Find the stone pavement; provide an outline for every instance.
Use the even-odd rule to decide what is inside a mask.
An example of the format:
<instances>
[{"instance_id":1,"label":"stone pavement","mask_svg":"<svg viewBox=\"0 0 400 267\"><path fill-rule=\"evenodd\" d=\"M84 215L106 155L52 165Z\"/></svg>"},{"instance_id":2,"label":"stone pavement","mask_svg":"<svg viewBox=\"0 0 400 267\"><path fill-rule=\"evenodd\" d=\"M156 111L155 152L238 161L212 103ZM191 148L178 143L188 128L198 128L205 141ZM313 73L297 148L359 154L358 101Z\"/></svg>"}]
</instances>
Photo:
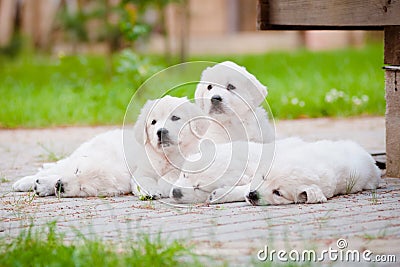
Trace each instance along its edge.
<instances>
[{"instance_id":1,"label":"stone pavement","mask_svg":"<svg viewBox=\"0 0 400 267\"><path fill-rule=\"evenodd\" d=\"M257 262L257 253L268 245L269 251L283 249L290 250L315 249L320 252L330 248L338 250L336 241L341 238L346 239L348 247L340 251L356 249L360 251L371 250L373 255L384 254L397 256L397 263L386 264L390 266L398 266L400 259L400 179L386 178L384 186L375 192L366 191L358 194L336 197L323 204L255 207L240 203L195 207L177 208L157 201L143 202L130 195L110 198L81 198L59 199L55 197L37 198L31 193L21 193L11 192L11 185L19 177L34 173L42 163L53 159L58 155L65 156L74 150L80 143L97 134L114 127L66 127L68 128L0 130L0 238L11 238L33 223L36 228L56 220L58 229L66 233L66 238L74 238L76 228L81 233L115 241L134 240L138 234L160 235L167 240L179 239L194 245L195 252L206 255L211 255L218 264L225 260L230 265L248 266ZM277 122L277 133L279 137L300 136L307 140L328 139L351 139L358 142L371 152L385 151L384 117L368 117L366 118L334 119L311 119ZM336 265L344 264L339 261Z\"/></svg>"}]
</instances>

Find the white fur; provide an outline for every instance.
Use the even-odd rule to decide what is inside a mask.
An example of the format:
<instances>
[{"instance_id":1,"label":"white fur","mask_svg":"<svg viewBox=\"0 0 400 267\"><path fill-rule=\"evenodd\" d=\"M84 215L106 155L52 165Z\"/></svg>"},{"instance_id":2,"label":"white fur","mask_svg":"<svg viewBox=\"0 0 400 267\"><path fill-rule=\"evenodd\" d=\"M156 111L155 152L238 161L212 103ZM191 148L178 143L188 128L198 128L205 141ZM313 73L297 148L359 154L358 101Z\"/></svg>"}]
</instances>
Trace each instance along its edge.
<instances>
[{"instance_id":1,"label":"white fur","mask_svg":"<svg viewBox=\"0 0 400 267\"><path fill-rule=\"evenodd\" d=\"M22 178L12 185L15 191L28 191L33 189L40 196L55 195L55 185L60 180L63 184L64 193L58 192L63 197L67 197L78 196L82 197L87 196L97 196L101 195L106 196L117 195L131 192L129 171L125 164L123 149L122 137L123 131L119 129L106 132L98 135L81 145L68 157L50 165L46 166L34 175Z\"/></svg>"},{"instance_id":2,"label":"white fur","mask_svg":"<svg viewBox=\"0 0 400 267\"><path fill-rule=\"evenodd\" d=\"M241 140L246 141L266 143L274 140L274 129L268 121L268 116L265 110L259 106L264 100L267 95L267 88L258 81L255 76L251 74L244 68L230 61L226 61L215 65L204 70L201 76L201 80L197 86L195 93L195 100L197 105L207 114L214 119L211 123L205 138L209 138L218 143L223 143ZM212 105L212 96L220 96L222 100L219 110ZM232 86L236 89L229 90Z\"/></svg>"},{"instance_id":3,"label":"white fur","mask_svg":"<svg viewBox=\"0 0 400 267\"><path fill-rule=\"evenodd\" d=\"M256 172L265 173L268 169L268 162L272 161L273 155L274 143L264 144L251 142L237 141L232 143L219 144L215 146L215 151L207 148L207 152L211 155L202 155L202 160L193 163L189 161L183 165L183 170L170 192L170 197L178 203L198 203L207 201L218 202L244 201L244 193L250 183ZM205 169L201 168L208 165L201 161L206 161L213 162ZM196 158L198 154L191 157Z\"/></svg>"},{"instance_id":4,"label":"white fur","mask_svg":"<svg viewBox=\"0 0 400 267\"><path fill-rule=\"evenodd\" d=\"M195 104L190 103L186 98L178 98L167 96L158 100L148 101L143 108L133 130L114 130L99 135L78 147L70 156L55 163L47 166L34 175L22 178L13 185L14 191L29 191L33 189L39 196L58 195L62 197L111 196L133 192L142 195L148 195L155 198L168 196L170 185L178 178L179 172L176 168L184 159L179 149L185 154L191 149L196 148L198 136L205 133L209 123L203 119L189 121L204 114ZM156 130L163 127L168 129L173 143L170 147L164 148L158 147ZM133 172L142 190L138 191L138 185L132 186L131 172ZM172 114L178 116L182 119L175 121L171 121ZM151 120L157 120L156 125L151 125ZM62 183L62 190L56 187ZM160 179L161 175L165 179Z\"/></svg>"},{"instance_id":5,"label":"white fur","mask_svg":"<svg viewBox=\"0 0 400 267\"><path fill-rule=\"evenodd\" d=\"M254 205L277 204L286 204L296 202L314 203L327 201L330 197L339 194L355 193L365 189L375 189L380 183L380 172L371 156L357 144L351 141L320 141L312 143L308 143L298 138L289 138L277 141L275 147L275 157L272 163L274 148L273 144L263 144L238 142L217 145L215 163L207 169L194 173L183 171L170 192L170 197L179 203L196 203L208 201L212 203L243 201L250 191L254 191L259 197L258 201L247 201ZM277 197L273 190L278 190L283 197ZM180 194L173 192L179 189Z\"/></svg>"},{"instance_id":6,"label":"white fur","mask_svg":"<svg viewBox=\"0 0 400 267\"><path fill-rule=\"evenodd\" d=\"M178 98L166 96L160 100L148 102L143 108L134 129L136 140L141 145L139 154L144 156L139 157L137 162L138 167L134 174L134 183L132 187L133 191L136 195L144 195L155 199L168 197L171 186L178 179L181 165L191 153L198 152L200 138L207 130L209 123L203 116L203 112L194 104L189 102L187 98ZM170 142L169 146L161 146L156 132L162 128L167 129ZM172 120L173 116L181 118L178 120Z\"/></svg>"},{"instance_id":7,"label":"white fur","mask_svg":"<svg viewBox=\"0 0 400 267\"><path fill-rule=\"evenodd\" d=\"M332 141L325 140L311 143L303 142L289 148L280 149L277 145L276 155L271 172L266 176L264 176L265 181L257 190L252 192L258 196L258 201L252 201L248 200L249 190L246 194L248 202L254 205L283 204L296 203L316 203L325 202L334 195L355 193L367 189L376 189L380 181L380 172L375 163L374 159L360 146L354 142L350 141Z\"/></svg>"}]
</instances>

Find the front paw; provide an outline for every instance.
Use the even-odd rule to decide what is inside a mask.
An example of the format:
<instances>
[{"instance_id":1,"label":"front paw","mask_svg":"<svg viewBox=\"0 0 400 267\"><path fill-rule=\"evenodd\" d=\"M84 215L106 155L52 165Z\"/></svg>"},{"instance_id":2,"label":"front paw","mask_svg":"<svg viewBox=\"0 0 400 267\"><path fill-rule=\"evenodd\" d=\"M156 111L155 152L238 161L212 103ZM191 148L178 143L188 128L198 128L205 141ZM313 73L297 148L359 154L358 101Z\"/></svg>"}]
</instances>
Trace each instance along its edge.
<instances>
[{"instance_id":1,"label":"front paw","mask_svg":"<svg viewBox=\"0 0 400 267\"><path fill-rule=\"evenodd\" d=\"M58 179L55 185L54 186L55 195L58 197L62 197L65 192L64 185L64 183L60 180L62 179Z\"/></svg>"},{"instance_id":2,"label":"front paw","mask_svg":"<svg viewBox=\"0 0 400 267\"><path fill-rule=\"evenodd\" d=\"M34 188L35 182L35 177L33 176L28 176L24 177L15 182L12 186L13 191L21 192L25 192L32 191Z\"/></svg>"},{"instance_id":3,"label":"front paw","mask_svg":"<svg viewBox=\"0 0 400 267\"><path fill-rule=\"evenodd\" d=\"M36 179L34 185L34 191L36 194L37 195L42 197L54 195L55 193L55 188L54 186L57 180L57 177L55 176L51 176L49 177L45 177Z\"/></svg>"},{"instance_id":4,"label":"front paw","mask_svg":"<svg viewBox=\"0 0 400 267\"><path fill-rule=\"evenodd\" d=\"M211 203L220 203L224 202L222 200L225 196L227 192L226 189L222 188L218 188L211 192L210 196L209 194L208 202Z\"/></svg>"}]
</instances>

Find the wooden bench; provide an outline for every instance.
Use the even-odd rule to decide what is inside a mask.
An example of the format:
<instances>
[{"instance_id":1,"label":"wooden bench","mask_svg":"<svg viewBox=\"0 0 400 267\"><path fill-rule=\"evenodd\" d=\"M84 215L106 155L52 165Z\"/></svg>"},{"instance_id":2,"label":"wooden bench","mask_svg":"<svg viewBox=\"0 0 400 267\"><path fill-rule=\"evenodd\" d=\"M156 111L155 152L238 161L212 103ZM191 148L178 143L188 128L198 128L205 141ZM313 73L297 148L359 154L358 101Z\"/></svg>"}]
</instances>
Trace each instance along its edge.
<instances>
[{"instance_id":1,"label":"wooden bench","mask_svg":"<svg viewBox=\"0 0 400 267\"><path fill-rule=\"evenodd\" d=\"M386 102L386 144L387 166L387 177L400 177L400 0L355 0L351 1L345 0L258 0L258 11L257 26L259 30L384 30L384 51Z\"/></svg>"}]
</instances>

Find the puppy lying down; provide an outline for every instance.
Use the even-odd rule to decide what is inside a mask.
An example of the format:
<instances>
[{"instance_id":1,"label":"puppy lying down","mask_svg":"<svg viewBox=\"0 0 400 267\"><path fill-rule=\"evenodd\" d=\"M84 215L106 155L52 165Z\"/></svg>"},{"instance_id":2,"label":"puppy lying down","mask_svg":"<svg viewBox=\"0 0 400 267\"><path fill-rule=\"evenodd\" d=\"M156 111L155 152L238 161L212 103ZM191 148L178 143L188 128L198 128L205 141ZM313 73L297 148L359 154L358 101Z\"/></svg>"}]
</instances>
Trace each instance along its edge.
<instances>
[{"instance_id":1,"label":"puppy lying down","mask_svg":"<svg viewBox=\"0 0 400 267\"><path fill-rule=\"evenodd\" d=\"M98 135L79 146L70 156L55 163L48 165L33 175L24 177L13 184L13 191L33 191L40 196L56 195L60 197L115 196L132 192L136 195L151 198L168 197L171 186L179 176L179 167L186 154L190 154L192 149L196 152L200 136L206 132L208 125L207 120L195 118L203 116L203 112L186 98L179 98L167 96L160 99L147 101L142 109L134 128L112 130Z\"/></svg>"},{"instance_id":2,"label":"puppy lying down","mask_svg":"<svg viewBox=\"0 0 400 267\"><path fill-rule=\"evenodd\" d=\"M272 164L273 144L260 144L252 143L248 145L249 151L242 153L231 153L231 158L227 157L228 144L217 145L216 150L217 154L215 160L219 164L213 164L206 170L194 173L183 172L171 190L170 197L179 203L196 203L208 201L214 203L241 201L245 200L252 205L287 204L292 203L320 203L335 195L353 193L368 189L374 189L378 187L380 180L380 172L373 159L361 146L351 141L320 141L309 143L297 138L290 138L276 141L275 154ZM243 163L238 166L236 162L240 162L246 157L248 164L243 172ZM222 166L228 166L223 174L219 174Z\"/></svg>"},{"instance_id":3,"label":"puppy lying down","mask_svg":"<svg viewBox=\"0 0 400 267\"><path fill-rule=\"evenodd\" d=\"M375 164L375 160L361 146L354 142L350 141L331 141L325 140L312 143L308 143L304 142L286 150L277 150L276 158L270 172L263 183L255 190L249 190L246 194L246 201L253 205L285 204L296 203L321 203L336 195L356 193L366 189L376 189L381 181L380 176L380 171Z\"/></svg>"}]
</instances>

